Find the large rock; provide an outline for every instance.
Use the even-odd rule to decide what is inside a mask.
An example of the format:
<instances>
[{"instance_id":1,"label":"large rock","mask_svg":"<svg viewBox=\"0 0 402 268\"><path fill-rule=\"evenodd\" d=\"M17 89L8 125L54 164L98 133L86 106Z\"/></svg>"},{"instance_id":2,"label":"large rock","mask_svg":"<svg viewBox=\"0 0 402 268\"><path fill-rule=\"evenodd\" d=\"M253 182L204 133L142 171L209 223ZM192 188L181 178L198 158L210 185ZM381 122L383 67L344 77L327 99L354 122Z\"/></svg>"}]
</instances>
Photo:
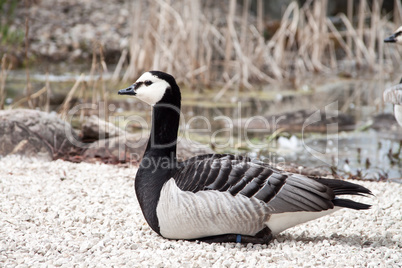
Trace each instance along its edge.
<instances>
[{"instance_id":1,"label":"large rock","mask_svg":"<svg viewBox=\"0 0 402 268\"><path fill-rule=\"evenodd\" d=\"M0 156L4 156L10 154L19 154L31 157L37 157L49 160L60 158L73 161L90 161L97 158L109 163L130 162L134 163L140 161L145 150L148 138L137 134L131 134L95 116L89 117L83 125L82 137L87 140L95 140L95 142L87 143L82 142L82 138L79 138L77 134L71 127L69 123L62 120L58 117L56 113L48 113L35 110L19 109L14 110L6 110L0 111ZM211 149L196 142L183 139L179 139L177 149L177 154L179 159L183 160L199 154L214 153Z\"/></svg>"},{"instance_id":2,"label":"large rock","mask_svg":"<svg viewBox=\"0 0 402 268\"><path fill-rule=\"evenodd\" d=\"M111 163L124 162L138 163L140 162L145 151L148 140L148 137L142 137L141 134L127 134L97 141L89 144L83 155L84 159L99 158L106 162L113 162ZM195 141L193 141L183 138L178 140L177 149L177 156L179 160L185 160L196 155L203 154L211 154L215 152L212 149Z\"/></svg>"},{"instance_id":3,"label":"large rock","mask_svg":"<svg viewBox=\"0 0 402 268\"><path fill-rule=\"evenodd\" d=\"M101 119L97 116L93 115L85 119L83 124L82 125L82 139L85 140L98 140L102 139L115 137L117 136L126 135L126 132L113 124L105 121Z\"/></svg>"},{"instance_id":4,"label":"large rock","mask_svg":"<svg viewBox=\"0 0 402 268\"><path fill-rule=\"evenodd\" d=\"M93 116L86 118L82 126L82 131L81 135L83 140L97 140L84 146L86 147L83 154L83 159L90 160L96 158L100 159L104 162L116 163L123 162L128 162L135 163L140 162L145 151L148 140L148 136L144 136L140 134L131 134L119 128L112 124L101 119L98 116L94 115ZM189 140L179 137L177 147L177 156L179 160L184 160L196 155L214 153L214 151L207 146L204 146L197 142Z\"/></svg>"},{"instance_id":5,"label":"large rock","mask_svg":"<svg viewBox=\"0 0 402 268\"><path fill-rule=\"evenodd\" d=\"M52 148L38 135L22 123L16 121L0 120L0 155L3 156L11 154L17 154L24 155L30 157L35 157L48 160L52 160L53 156Z\"/></svg>"},{"instance_id":6,"label":"large rock","mask_svg":"<svg viewBox=\"0 0 402 268\"><path fill-rule=\"evenodd\" d=\"M120 162L139 162L146 147L146 139L134 134L126 134L114 137L106 139L102 139L94 142L90 144L88 144L88 148L84 151L83 157L86 159L99 158L105 162L111 162L115 163Z\"/></svg>"},{"instance_id":7,"label":"large rock","mask_svg":"<svg viewBox=\"0 0 402 268\"><path fill-rule=\"evenodd\" d=\"M78 138L76 133L68 123L62 120L54 113L50 114L42 111L23 109L18 109L14 110L4 110L0 111L0 155L3 156L10 154L18 154L45 159L51 160L57 155L63 154L68 152L75 147L73 144Z\"/></svg>"}]
</instances>

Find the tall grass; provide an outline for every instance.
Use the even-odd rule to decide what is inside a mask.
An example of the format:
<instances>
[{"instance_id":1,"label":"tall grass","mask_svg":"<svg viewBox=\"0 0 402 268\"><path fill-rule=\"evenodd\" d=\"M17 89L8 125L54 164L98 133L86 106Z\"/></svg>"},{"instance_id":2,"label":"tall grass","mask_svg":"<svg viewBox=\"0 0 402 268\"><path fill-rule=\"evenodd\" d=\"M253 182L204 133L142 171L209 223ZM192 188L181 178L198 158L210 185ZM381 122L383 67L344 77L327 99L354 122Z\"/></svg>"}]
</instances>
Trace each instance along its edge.
<instances>
[{"instance_id":1,"label":"tall grass","mask_svg":"<svg viewBox=\"0 0 402 268\"><path fill-rule=\"evenodd\" d=\"M242 87L253 90L253 83L275 83L283 81L292 81L298 86L306 76L325 73L334 74L362 69L367 70L374 75L381 75L399 68L402 55L395 46L385 45L382 39L398 27L402 22L402 5L399 0L395 0L393 14L382 14L382 1L349 0L346 15L342 13L330 18L327 13L328 0L310 0L300 7L296 1L290 3L284 11L280 22L269 25L263 11L264 0L256 0L257 11L255 15L249 11L252 0L243 0L241 6L237 0L219 1L205 1L133 0L130 25L132 31L129 49L124 49L112 76L112 82L120 81L120 73L125 70L123 80L131 82L143 72L152 69L162 70L174 74L180 82L190 86L213 86L221 88L213 100L218 101L229 89L237 91ZM102 99L107 107L108 92L106 89L104 75L108 71L103 54L103 48L101 44L94 42L92 64L89 76L80 77L70 91L59 111L64 117L76 96L84 102L96 103ZM26 97L13 104L12 108L27 102L30 107L44 106L48 111L51 92L49 82L38 92L33 93L31 89L29 70L26 69L27 80ZM4 103L5 93L4 85L7 69L5 58L1 64L0 83L0 109ZM25 53L28 59L28 38L29 24L27 18ZM267 33L273 24L275 29L270 37ZM46 95L45 104L38 100Z\"/></svg>"},{"instance_id":2,"label":"tall grass","mask_svg":"<svg viewBox=\"0 0 402 268\"><path fill-rule=\"evenodd\" d=\"M5 88L8 71L11 69L12 65L7 59L7 55L6 54L2 57L1 61L0 76L0 110L3 109L4 109L4 104L6 97L6 92Z\"/></svg>"},{"instance_id":3,"label":"tall grass","mask_svg":"<svg viewBox=\"0 0 402 268\"><path fill-rule=\"evenodd\" d=\"M106 88L105 80L103 75L108 72L108 69L104 57L102 45L97 42L93 42L93 48L92 61L90 73L87 77L82 73L76 81L72 88L71 88L59 110L61 118L67 118L67 115L73 104L73 97L76 97L84 103L91 103L95 105L99 103L104 104L97 110L102 114L106 121L108 120L108 109L106 108L108 105L108 92ZM82 108L80 118L84 118L85 112ZM92 111L86 111L89 113Z\"/></svg>"},{"instance_id":4,"label":"tall grass","mask_svg":"<svg viewBox=\"0 0 402 268\"><path fill-rule=\"evenodd\" d=\"M173 73L184 83L190 86L199 84L229 86L240 86L251 88L251 83L256 82L272 83L288 79L296 80L311 73L334 73L362 68L381 74L384 68L397 68L402 55L390 47L384 48L383 39L386 34L390 33L401 23L402 11L401 2L395 0L394 22L389 21L390 14L382 14L382 0L369 2L365 0L360 0L356 6L349 0L347 15L342 14L329 18L326 13L328 0L309 0L302 7L295 2L291 2L284 12L280 23L273 36L268 40L264 38L264 22L262 10L263 1L257 1L257 16L251 15L248 9L250 0L244 0L241 7L236 0L212 3L198 0L190 1L153 0L149 1L136 1L133 5L131 26L132 36L129 52L130 61L123 79L132 81L145 70L158 69Z\"/></svg>"}]
</instances>

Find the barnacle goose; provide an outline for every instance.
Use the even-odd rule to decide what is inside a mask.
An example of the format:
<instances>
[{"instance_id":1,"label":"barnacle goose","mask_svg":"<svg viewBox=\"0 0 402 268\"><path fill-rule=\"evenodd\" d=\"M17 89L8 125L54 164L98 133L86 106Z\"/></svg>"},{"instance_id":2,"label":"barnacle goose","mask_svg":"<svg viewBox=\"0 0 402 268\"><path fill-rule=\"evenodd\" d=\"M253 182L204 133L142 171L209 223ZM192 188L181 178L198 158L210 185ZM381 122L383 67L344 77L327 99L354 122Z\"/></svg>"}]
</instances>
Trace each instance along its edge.
<instances>
[{"instance_id":1,"label":"barnacle goose","mask_svg":"<svg viewBox=\"0 0 402 268\"><path fill-rule=\"evenodd\" d=\"M383 94L384 101L390 103L394 104L394 112L396 120L397 120L398 124L402 126L402 79L401 79L399 84L391 87L385 90ZM388 38L384 39L384 42L402 44L402 26L401 26L390 36Z\"/></svg>"},{"instance_id":2,"label":"barnacle goose","mask_svg":"<svg viewBox=\"0 0 402 268\"><path fill-rule=\"evenodd\" d=\"M176 157L176 146L180 115L181 97L180 90L173 76L159 71L150 71L145 73L131 86L118 92L122 95L135 96L153 107L151 134L141 163L135 179L135 191L145 219L154 231L165 238L195 240L212 242L268 243L273 236L290 227L324 216L344 207L358 210L369 209L369 205L337 197L341 195L360 195L371 194L370 190L359 185L344 181L327 179L312 179L301 175L283 172L259 161L253 161L245 157L226 154L208 154L194 157L180 163Z\"/></svg>"}]
</instances>

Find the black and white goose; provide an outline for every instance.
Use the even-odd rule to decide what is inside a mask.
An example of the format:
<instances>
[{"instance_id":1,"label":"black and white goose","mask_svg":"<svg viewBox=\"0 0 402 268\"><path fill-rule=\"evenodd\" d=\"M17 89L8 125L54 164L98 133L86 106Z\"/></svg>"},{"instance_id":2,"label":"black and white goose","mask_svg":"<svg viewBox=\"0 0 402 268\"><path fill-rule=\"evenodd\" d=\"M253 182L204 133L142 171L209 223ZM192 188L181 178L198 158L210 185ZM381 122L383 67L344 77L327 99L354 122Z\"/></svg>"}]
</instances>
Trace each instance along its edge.
<instances>
[{"instance_id":1,"label":"black and white goose","mask_svg":"<svg viewBox=\"0 0 402 268\"><path fill-rule=\"evenodd\" d=\"M369 190L359 185L344 181L327 179L313 179L300 175L282 172L266 164L243 157L225 154L213 154L196 156L183 162L176 161L176 145L180 114L181 96L180 90L173 76L159 71L151 71L145 73L131 86L118 92L122 95L135 96L153 107L151 134L141 163L135 179L135 191L145 219L154 231L165 238L174 239L196 239L207 242L269 243L273 236L288 228L331 213L341 208L368 209L368 205L337 197L341 195L359 195L372 194Z\"/></svg>"},{"instance_id":2,"label":"black and white goose","mask_svg":"<svg viewBox=\"0 0 402 268\"><path fill-rule=\"evenodd\" d=\"M383 95L384 101L390 103L394 104L394 114L397 121L400 126L402 126L402 78L398 84L389 88L384 91ZM389 43L396 43L402 45L402 26L401 26L390 36L385 39L384 38L384 42Z\"/></svg>"}]
</instances>

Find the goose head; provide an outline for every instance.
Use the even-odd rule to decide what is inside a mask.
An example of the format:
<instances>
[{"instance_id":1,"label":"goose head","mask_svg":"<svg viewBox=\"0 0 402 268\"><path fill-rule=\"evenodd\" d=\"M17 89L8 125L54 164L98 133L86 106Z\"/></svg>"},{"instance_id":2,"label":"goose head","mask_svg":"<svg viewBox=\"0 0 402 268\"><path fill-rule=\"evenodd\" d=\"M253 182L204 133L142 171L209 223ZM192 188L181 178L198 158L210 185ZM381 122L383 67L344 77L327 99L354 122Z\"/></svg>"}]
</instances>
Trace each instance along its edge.
<instances>
[{"instance_id":1,"label":"goose head","mask_svg":"<svg viewBox=\"0 0 402 268\"><path fill-rule=\"evenodd\" d=\"M390 36L385 39L384 38L384 42L395 43L402 44L402 26L400 27Z\"/></svg>"},{"instance_id":2,"label":"goose head","mask_svg":"<svg viewBox=\"0 0 402 268\"><path fill-rule=\"evenodd\" d=\"M162 103L175 104L180 103L180 91L178 86L173 76L169 74L163 72L157 71L148 71L140 76L134 84L127 88L118 91L118 95L124 95L133 96L139 99L152 106L156 105L158 103Z\"/></svg>"}]
</instances>

